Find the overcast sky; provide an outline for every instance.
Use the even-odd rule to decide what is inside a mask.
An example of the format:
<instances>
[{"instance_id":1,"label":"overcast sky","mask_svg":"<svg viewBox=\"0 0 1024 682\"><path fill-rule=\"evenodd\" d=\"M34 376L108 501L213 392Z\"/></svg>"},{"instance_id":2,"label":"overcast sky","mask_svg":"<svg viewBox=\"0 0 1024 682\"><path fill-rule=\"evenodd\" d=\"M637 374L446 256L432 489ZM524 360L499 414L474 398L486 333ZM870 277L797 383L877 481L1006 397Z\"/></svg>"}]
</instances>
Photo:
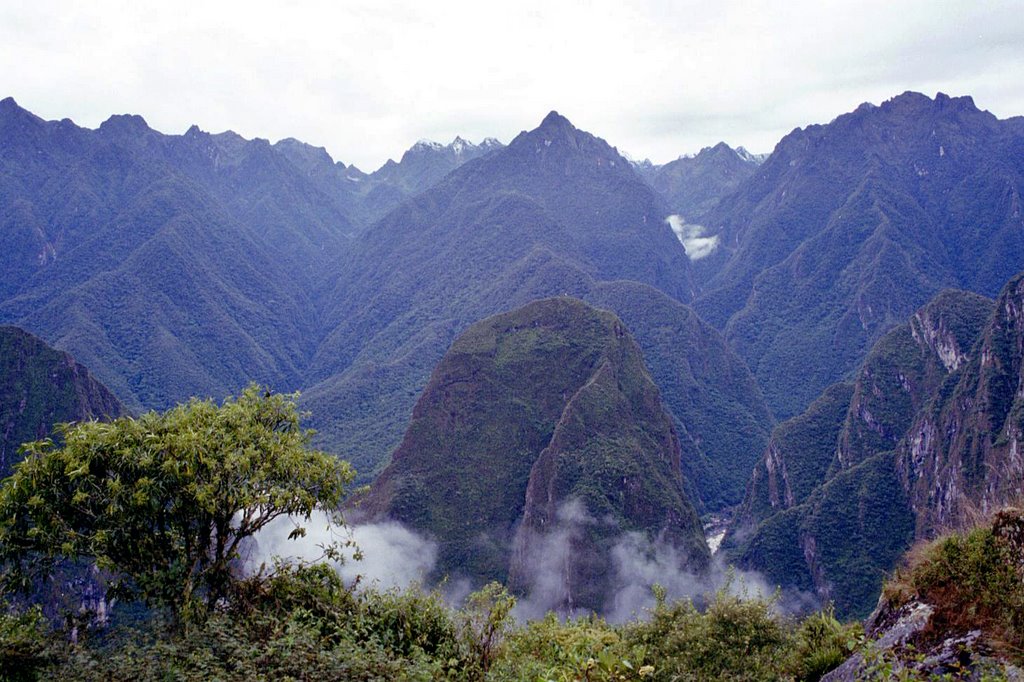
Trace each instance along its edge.
<instances>
[{"instance_id":1,"label":"overcast sky","mask_svg":"<svg viewBox=\"0 0 1024 682\"><path fill-rule=\"evenodd\" d=\"M521 130L535 127L551 108L635 157L663 162L721 140L765 152L793 127L825 122L865 101L880 102L906 90L973 95L977 104L1001 117L1024 114L1024 0L789 0L785 2L630 0L413 1L145 2L5 0L0 5L0 92L46 119L68 118L92 128L114 113L138 113L160 132L182 133L193 123L210 132L232 129L247 137L295 138L327 148L334 158L371 171L422 137L447 142L458 134L475 141L490 135L507 142Z\"/></svg>"}]
</instances>

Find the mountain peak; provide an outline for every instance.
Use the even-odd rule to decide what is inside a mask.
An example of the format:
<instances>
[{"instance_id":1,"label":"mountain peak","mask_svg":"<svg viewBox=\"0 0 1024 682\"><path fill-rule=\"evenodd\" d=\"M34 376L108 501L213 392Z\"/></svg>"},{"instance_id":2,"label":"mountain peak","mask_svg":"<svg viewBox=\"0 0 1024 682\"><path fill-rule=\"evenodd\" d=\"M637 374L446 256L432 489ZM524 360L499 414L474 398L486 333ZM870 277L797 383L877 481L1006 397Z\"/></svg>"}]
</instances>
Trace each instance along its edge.
<instances>
[{"instance_id":1,"label":"mountain peak","mask_svg":"<svg viewBox=\"0 0 1024 682\"><path fill-rule=\"evenodd\" d=\"M552 128L574 128L571 122L566 118L553 109L552 111L548 113L540 124L539 129Z\"/></svg>"},{"instance_id":2,"label":"mountain peak","mask_svg":"<svg viewBox=\"0 0 1024 682\"><path fill-rule=\"evenodd\" d=\"M112 115L100 125L100 131L107 132L113 132L142 133L150 130L149 126L142 116L133 114L122 114L120 115Z\"/></svg>"},{"instance_id":3,"label":"mountain peak","mask_svg":"<svg viewBox=\"0 0 1024 682\"><path fill-rule=\"evenodd\" d=\"M37 129L45 124L44 120L22 107L11 97L7 97L0 101L0 124L7 126L14 126L19 128L23 135L27 130L34 128Z\"/></svg>"},{"instance_id":4,"label":"mountain peak","mask_svg":"<svg viewBox=\"0 0 1024 682\"><path fill-rule=\"evenodd\" d=\"M913 91L907 91L892 98L883 104L883 108L914 111L921 110L978 111L976 106L971 96L961 96L953 97L938 91L933 99L924 94ZM857 111L870 111L874 107L866 108L862 105Z\"/></svg>"}]
</instances>

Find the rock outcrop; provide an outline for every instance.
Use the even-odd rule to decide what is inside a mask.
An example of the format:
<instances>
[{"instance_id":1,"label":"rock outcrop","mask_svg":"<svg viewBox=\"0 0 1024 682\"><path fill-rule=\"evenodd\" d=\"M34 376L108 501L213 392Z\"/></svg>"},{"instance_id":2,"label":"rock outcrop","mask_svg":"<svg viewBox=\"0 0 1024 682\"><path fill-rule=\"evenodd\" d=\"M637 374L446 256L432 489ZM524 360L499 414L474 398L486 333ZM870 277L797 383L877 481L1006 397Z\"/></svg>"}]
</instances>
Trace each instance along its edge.
<instances>
[{"instance_id":1,"label":"rock outcrop","mask_svg":"<svg viewBox=\"0 0 1024 682\"><path fill-rule=\"evenodd\" d=\"M1013 278L1002 291L982 334L980 344L963 363L954 383L945 385L935 401L917 417L898 451L897 465L917 520L917 535L927 537L943 529L968 527L979 517L1017 499L1024 483L1024 273Z\"/></svg>"}]
</instances>

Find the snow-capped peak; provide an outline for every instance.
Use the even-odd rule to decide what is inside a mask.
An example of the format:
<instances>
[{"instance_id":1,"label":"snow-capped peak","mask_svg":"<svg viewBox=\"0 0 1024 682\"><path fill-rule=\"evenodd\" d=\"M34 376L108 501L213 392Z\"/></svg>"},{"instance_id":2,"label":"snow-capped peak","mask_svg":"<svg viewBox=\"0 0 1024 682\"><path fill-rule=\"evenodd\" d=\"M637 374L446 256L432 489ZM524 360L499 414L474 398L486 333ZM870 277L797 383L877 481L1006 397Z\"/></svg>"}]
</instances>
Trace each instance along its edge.
<instances>
[{"instance_id":1,"label":"snow-capped peak","mask_svg":"<svg viewBox=\"0 0 1024 682\"><path fill-rule=\"evenodd\" d=\"M417 141L413 148L432 149L439 150L444 148L444 145L435 141L430 140L425 138Z\"/></svg>"}]
</instances>

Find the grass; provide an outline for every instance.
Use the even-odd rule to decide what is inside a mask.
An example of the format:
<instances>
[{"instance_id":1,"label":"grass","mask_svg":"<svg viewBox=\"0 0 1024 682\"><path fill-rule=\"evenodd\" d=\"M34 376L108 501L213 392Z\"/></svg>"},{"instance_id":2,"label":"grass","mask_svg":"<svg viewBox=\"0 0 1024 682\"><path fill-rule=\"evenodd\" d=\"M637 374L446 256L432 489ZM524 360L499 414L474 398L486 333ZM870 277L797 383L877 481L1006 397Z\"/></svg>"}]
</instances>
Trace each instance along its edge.
<instances>
[{"instance_id":1,"label":"grass","mask_svg":"<svg viewBox=\"0 0 1024 682\"><path fill-rule=\"evenodd\" d=\"M1024 512L1019 508L1008 508L994 515L991 525L978 527L965 534L951 534L914 547L907 555L906 562L885 585L883 596L890 607L897 608L913 600L921 600L933 606L935 610L919 644L933 644L954 634L981 628L997 651L1017 663L1024 663L1024 526Z\"/></svg>"}]
</instances>

